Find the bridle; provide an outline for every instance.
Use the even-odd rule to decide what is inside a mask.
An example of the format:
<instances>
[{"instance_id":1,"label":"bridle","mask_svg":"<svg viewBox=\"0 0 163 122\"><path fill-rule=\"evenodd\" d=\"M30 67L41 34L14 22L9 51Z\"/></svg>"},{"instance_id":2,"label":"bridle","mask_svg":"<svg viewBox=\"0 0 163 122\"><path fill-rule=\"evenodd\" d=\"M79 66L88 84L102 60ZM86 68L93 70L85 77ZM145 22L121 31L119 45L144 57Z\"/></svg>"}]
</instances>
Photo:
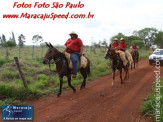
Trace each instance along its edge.
<instances>
[{"instance_id":1,"label":"bridle","mask_svg":"<svg viewBox=\"0 0 163 122\"><path fill-rule=\"evenodd\" d=\"M54 55L53 51L55 50L52 50L49 54L52 58L53 59L55 64L56 64L61 61L62 57L59 56L59 52L57 55ZM63 62L61 71L58 72L58 74L60 74L65 70L65 66L67 69L65 59L62 60ZM50 60L48 58L49 68L51 72ZM65 51L64 50L64 52L65 52Z\"/></svg>"}]
</instances>

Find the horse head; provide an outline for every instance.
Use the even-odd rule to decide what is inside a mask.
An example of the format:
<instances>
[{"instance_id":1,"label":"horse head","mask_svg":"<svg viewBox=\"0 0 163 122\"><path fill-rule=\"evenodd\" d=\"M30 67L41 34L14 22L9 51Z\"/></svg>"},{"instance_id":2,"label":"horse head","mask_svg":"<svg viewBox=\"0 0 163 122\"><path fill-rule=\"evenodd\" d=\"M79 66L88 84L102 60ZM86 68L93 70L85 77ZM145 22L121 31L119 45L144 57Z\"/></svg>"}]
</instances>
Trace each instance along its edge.
<instances>
[{"instance_id":1,"label":"horse head","mask_svg":"<svg viewBox=\"0 0 163 122\"><path fill-rule=\"evenodd\" d=\"M110 43L110 47L109 45L106 50L105 59L111 58L114 52L116 52L112 49L112 45Z\"/></svg>"},{"instance_id":2,"label":"horse head","mask_svg":"<svg viewBox=\"0 0 163 122\"><path fill-rule=\"evenodd\" d=\"M55 58L58 52L58 50L54 47L53 46L50 42L49 44L47 43L46 42L46 46L49 47L47 51L43 60L43 64L49 64L51 60Z\"/></svg>"}]
</instances>

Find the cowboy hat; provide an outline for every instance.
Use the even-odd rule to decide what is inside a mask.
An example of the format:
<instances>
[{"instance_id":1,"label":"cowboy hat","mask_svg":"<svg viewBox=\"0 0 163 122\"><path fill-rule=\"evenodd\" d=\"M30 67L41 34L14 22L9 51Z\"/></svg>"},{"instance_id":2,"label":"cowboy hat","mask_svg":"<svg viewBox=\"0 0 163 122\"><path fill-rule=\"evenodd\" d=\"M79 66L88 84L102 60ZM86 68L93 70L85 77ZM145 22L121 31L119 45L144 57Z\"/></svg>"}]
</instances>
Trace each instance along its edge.
<instances>
[{"instance_id":1,"label":"cowboy hat","mask_svg":"<svg viewBox=\"0 0 163 122\"><path fill-rule=\"evenodd\" d=\"M113 41L118 41L118 39L116 38L114 38Z\"/></svg>"},{"instance_id":2,"label":"cowboy hat","mask_svg":"<svg viewBox=\"0 0 163 122\"><path fill-rule=\"evenodd\" d=\"M125 39L121 37L120 41L125 41Z\"/></svg>"},{"instance_id":3,"label":"cowboy hat","mask_svg":"<svg viewBox=\"0 0 163 122\"><path fill-rule=\"evenodd\" d=\"M74 31L73 31L68 35L77 35L78 37L78 34Z\"/></svg>"}]
</instances>

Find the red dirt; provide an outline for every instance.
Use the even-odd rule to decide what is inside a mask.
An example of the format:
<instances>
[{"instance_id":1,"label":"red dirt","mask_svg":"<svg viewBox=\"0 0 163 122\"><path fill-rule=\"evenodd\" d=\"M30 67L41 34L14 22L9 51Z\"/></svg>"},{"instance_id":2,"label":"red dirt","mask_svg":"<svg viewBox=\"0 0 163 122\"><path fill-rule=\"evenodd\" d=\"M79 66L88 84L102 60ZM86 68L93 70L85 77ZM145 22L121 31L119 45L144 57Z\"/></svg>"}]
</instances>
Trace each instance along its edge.
<instances>
[{"instance_id":1,"label":"red dirt","mask_svg":"<svg viewBox=\"0 0 163 122\"><path fill-rule=\"evenodd\" d=\"M91 82L87 83L86 88L80 91L78 86L76 94L71 90L63 90L61 97L59 99L55 96L51 96L43 99L43 98L33 101L28 102L34 106L34 121L43 122L152 122L153 120L148 119L144 117L140 114L140 107L142 104L142 102L148 95L152 91L151 88L154 85L155 75L153 71L155 70L155 66L149 66L148 60L141 60L137 69L130 71L130 78L124 84L120 84L119 72L116 74L116 78L113 88L111 85L112 79L112 75L104 76L96 79ZM161 71L163 71L163 67L161 67Z\"/></svg>"}]
</instances>

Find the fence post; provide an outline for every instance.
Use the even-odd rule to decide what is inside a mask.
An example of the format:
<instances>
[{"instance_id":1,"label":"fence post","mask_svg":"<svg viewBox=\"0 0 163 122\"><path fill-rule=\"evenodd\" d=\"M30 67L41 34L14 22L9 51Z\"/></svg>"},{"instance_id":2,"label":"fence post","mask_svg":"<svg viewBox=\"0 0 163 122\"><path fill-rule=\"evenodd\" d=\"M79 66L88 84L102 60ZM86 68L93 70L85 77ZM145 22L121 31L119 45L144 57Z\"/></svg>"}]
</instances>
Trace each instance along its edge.
<instances>
[{"instance_id":1,"label":"fence post","mask_svg":"<svg viewBox=\"0 0 163 122\"><path fill-rule=\"evenodd\" d=\"M32 60L34 57L34 44L32 47Z\"/></svg>"},{"instance_id":2,"label":"fence post","mask_svg":"<svg viewBox=\"0 0 163 122\"><path fill-rule=\"evenodd\" d=\"M20 58L20 44L19 46L19 60Z\"/></svg>"},{"instance_id":3,"label":"fence post","mask_svg":"<svg viewBox=\"0 0 163 122\"><path fill-rule=\"evenodd\" d=\"M8 47L6 47L6 58L8 61L8 53L9 55L8 51Z\"/></svg>"},{"instance_id":4,"label":"fence post","mask_svg":"<svg viewBox=\"0 0 163 122\"><path fill-rule=\"evenodd\" d=\"M21 70L21 66L20 68L18 57L14 57L15 62L19 71L19 73L23 82L25 88L28 89L28 86L26 80L25 82L25 78L23 72Z\"/></svg>"}]
</instances>

